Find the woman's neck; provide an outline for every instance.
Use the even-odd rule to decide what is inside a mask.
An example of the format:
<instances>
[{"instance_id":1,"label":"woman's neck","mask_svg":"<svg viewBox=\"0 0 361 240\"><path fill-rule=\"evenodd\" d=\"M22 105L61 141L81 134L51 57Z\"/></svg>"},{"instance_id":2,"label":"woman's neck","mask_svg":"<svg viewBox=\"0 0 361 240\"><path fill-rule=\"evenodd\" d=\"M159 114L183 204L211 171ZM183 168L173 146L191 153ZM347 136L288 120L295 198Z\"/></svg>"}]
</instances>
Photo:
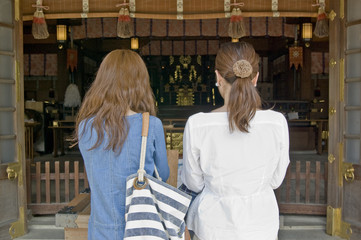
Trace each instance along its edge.
<instances>
[{"instance_id":1,"label":"woman's neck","mask_svg":"<svg viewBox=\"0 0 361 240\"><path fill-rule=\"evenodd\" d=\"M229 99L231 88L230 84L229 86L226 86L223 98L224 98L224 104L221 108L223 109L224 107L224 111L227 111L228 107Z\"/></svg>"},{"instance_id":2,"label":"woman's neck","mask_svg":"<svg viewBox=\"0 0 361 240\"><path fill-rule=\"evenodd\" d=\"M212 111L213 112L227 112L228 110L229 95L230 95L231 86L223 86L225 87L222 93L221 94L221 95L224 100L224 104L223 106Z\"/></svg>"},{"instance_id":3,"label":"woman's neck","mask_svg":"<svg viewBox=\"0 0 361 240\"><path fill-rule=\"evenodd\" d=\"M128 116L136 114L137 113L131 110L129 108L126 113L126 116Z\"/></svg>"},{"instance_id":4,"label":"woman's neck","mask_svg":"<svg viewBox=\"0 0 361 240\"><path fill-rule=\"evenodd\" d=\"M226 107L225 105L221 107L216 109L212 110L212 112L227 112L227 105Z\"/></svg>"}]
</instances>

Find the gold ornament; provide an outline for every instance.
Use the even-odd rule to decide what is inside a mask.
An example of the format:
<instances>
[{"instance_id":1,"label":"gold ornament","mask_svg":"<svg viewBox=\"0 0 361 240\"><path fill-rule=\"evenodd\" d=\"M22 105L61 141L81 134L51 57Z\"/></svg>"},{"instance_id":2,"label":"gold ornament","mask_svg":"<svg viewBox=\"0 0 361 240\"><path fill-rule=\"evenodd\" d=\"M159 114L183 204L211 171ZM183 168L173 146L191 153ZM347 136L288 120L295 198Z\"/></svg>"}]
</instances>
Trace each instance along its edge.
<instances>
[{"instance_id":1,"label":"gold ornament","mask_svg":"<svg viewBox=\"0 0 361 240\"><path fill-rule=\"evenodd\" d=\"M182 64L185 69L189 68L188 67L188 64L192 63L191 62L191 57L189 54L187 57L183 56L180 56L179 62Z\"/></svg>"},{"instance_id":2,"label":"gold ornament","mask_svg":"<svg viewBox=\"0 0 361 240\"><path fill-rule=\"evenodd\" d=\"M202 65L202 61L200 60L202 60L201 55L198 55L197 58L197 63L201 66Z\"/></svg>"},{"instance_id":3,"label":"gold ornament","mask_svg":"<svg viewBox=\"0 0 361 240\"><path fill-rule=\"evenodd\" d=\"M192 82L192 81L197 79L197 73L195 69L195 66L193 65L192 64L189 72L189 81Z\"/></svg>"},{"instance_id":4,"label":"gold ornament","mask_svg":"<svg viewBox=\"0 0 361 240\"><path fill-rule=\"evenodd\" d=\"M174 58L175 57L171 56L169 58L169 65L172 65L174 62Z\"/></svg>"}]
</instances>

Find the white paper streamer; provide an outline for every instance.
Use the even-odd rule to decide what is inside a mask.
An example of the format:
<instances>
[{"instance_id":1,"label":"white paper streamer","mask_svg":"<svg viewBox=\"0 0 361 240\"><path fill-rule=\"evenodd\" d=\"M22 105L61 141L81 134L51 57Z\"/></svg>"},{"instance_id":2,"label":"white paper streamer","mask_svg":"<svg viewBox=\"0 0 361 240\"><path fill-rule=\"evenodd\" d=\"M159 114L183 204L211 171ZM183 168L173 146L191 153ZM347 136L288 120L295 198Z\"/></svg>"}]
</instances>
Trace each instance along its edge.
<instances>
[{"instance_id":1,"label":"white paper streamer","mask_svg":"<svg viewBox=\"0 0 361 240\"><path fill-rule=\"evenodd\" d=\"M272 5L273 17L278 17L280 16L280 12L278 10L278 0L272 0Z\"/></svg>"},{"instance_id":2,"label":"white paper streamer","mask_svg":"<svg viewBox=\"0 0 361 240\"><path fill-rule=\"evenodd\" d=\"M89 12L89 0L83 0L82 3L83 13L81 13L81 17L83 18L87 18L88 17L87 13Z\"/></svg>"},{"instance_id":3,"label":"white paper streamer","mask_svg":"<svg viewBox=\"0 0 361 240\"><path fill-rule=\"evenodd\" d=\"M177 20L182 20L183 18L183 0L177 0Z\"/></svg>"}]
</instances>

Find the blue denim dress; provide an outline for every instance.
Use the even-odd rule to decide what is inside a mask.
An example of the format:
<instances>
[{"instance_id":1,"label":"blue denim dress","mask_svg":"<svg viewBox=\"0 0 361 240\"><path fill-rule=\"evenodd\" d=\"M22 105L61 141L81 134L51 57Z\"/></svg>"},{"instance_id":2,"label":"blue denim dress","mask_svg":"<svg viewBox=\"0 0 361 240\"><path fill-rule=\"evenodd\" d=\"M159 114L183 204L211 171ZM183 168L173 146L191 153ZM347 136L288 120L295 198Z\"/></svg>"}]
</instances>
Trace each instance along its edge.
<instances>
[{"instance_id":1,"label":"blue denim dress","mask_svg":"<svg viewBox=\"0 0 361 240\"><path fill-rule=\"evenodd\" d=\"M104 141L100 146L92 150L88 150L96 143L97 137L96 131L90 127L94 119L89 119L84 130L85 119L80 125L79 130L80 135L85 130L83 135L79 137L79 147L84 160L91 192L91 212L88 227L88 239L105 240L112 240L123 239L125 224L126 179L129 175L137 172L139 165L141 144L142 114L138 113L127 117L126 118L129 124L129 132L119 155L111 150L105 150L108 142L108 137L104 131ZM169 178L169 169L167 159L163 127L161 121L154 116L150 116L149 131L147 145L145 165L145 169L148 174L154 175L154 164L155 164L162 180L165 181Z\"/></svg>"}]
</instances>

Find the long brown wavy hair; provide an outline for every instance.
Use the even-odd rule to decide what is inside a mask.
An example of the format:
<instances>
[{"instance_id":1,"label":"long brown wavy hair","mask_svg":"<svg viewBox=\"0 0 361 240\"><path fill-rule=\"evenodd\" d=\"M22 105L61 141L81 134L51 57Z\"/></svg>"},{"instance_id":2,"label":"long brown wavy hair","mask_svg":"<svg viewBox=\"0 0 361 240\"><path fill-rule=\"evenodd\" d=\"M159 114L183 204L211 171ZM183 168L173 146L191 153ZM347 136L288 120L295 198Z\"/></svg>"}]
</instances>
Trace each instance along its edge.
<instances>
[{"instance_id":1,"label":"long brown wavy hair","mask_svg":"<svg viewBox=\"0 0 361 240\"><path fill-rule=\"evenodd\" d=\"M90 118L94 118L90 127L95 129L98 138L95 144L89 150L99 147L104 139L104 130L109 139L106 149L111 149L115 152L120 152L128 133L128 124L125 117L128 109L138 113L147 112L155 116L155 105L154 96L150 85L148 72L145 63L138 54L130 50L114 50L107 55L102 62L99 68L94 81L85 96L76 119L75 140L82 136ZM79 132L79 124L84 121L84 127L82 132Z\"/></svg>"},{"instance_id":2,"label":"long brown wavy hair","mask_svg":"<svg viewBox=\"0 0 361 240\"><path fill-rule=\"evenodd\" d=\"M229 126L231 133L236 128L243 132L248 132L250 122L254 116L257 109L261 108L261 99L256 89L251 81L254 79L259 71L259 57L251 44L244 42L233 43L229 42L221 45L216 57L215 67L223 78L229 83L231 84L231 88L228 105L228 114ZM243 78L237 77L233 71L233 66L237 61L245 59L252 65L253 70L251 76Z\"/></svg>"}]
</instances>

